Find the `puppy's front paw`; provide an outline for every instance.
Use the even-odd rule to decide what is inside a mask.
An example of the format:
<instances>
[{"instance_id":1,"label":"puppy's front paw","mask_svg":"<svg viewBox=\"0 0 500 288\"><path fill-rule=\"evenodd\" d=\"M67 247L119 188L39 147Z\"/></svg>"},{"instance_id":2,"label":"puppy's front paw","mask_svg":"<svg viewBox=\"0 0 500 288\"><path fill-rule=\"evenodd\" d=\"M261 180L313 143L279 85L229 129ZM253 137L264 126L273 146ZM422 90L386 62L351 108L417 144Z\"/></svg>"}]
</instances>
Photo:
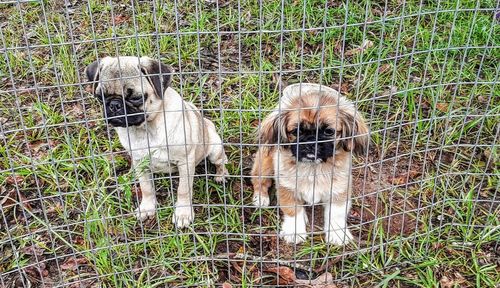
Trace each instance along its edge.
<instances>
[{"instance_id":1,"label":"puppy's front paw","mask_svg":"<svg viewBox=\"0 0 500 288\"><path fill-rule=\"evenodd\" d=\"M325 240L330 244L337 245L342 246L340 245L344 245L353 240L353 236L347 228L345 229L337 229L333 230L325 231Z\"/></svg>"},{"instance_id":2,"label":"puppy's front paw","mask_svg":"<svg viewBox=\"0 0 500 288\"><path fill-rule=\"evenodd\" d=\"M294 244L298 244L304 242L307 237L306 225L305 221L304 212L298 214L295 216L284 216L280 233L281 238L283 238L287 243Z\"/></svg>"},{"instance_id":3,"label":"puppy's front paw","mask_svg":"<svg viewBox=\"0 0 500 288\"><path fill-rule=\"evenodd\" d=\"M214 180L218 183L224 183L226 179L226 176L229 175L229 174L226 168L224 166L223 171L217 171L217 176L214 177Z\"/></svg>"},{"instance_id":4,"label":"puppy's front paw","mask_svg":"<svg viewBox=\"0 0 500 288\"><path fill-rule=\"evenodd\" d=\"M183 228L189 226L194 219L194 211L192 207L193 206L188 205L184 206L180 206L176 205L175 211L173 216L173 220L172 222L179 228Z\"/></svg>"},{"instance_id":5,"label":"puppy's front paw","mask_svg":"<svg viewBox=\"0 0 500 288\"><path fill-rule=\"evenodd\" d=\"M270 202L270 200L268 196L265 196L261 194L256 194L255 196L254 194L252 201L254 206L259 207L265 207L269 206Z\"/></svg>"},{"instance_id":6,"label":"puppy's front paw","mask_svg":"<svg viewBox=\"0 0 500 288\"><path fill-rule=\"evenodd\" d=\"M225 176L217 176L213 178L215 179L214 180L218 183L224 183L225 181Z\"/></svg>"},{"instance_id":7,"label":"puppy's front paw","mask_svg":"<svg viewBox=\"0 0 500 288\"><path fill-rule=\"evenodd\" d=\"M141 202L140 206L135 210L136 216L140 221L144 220L150 216L154 216L156 211L156 201L152 200L147 201L143 199Z\"/></svg>"}]
</instances>

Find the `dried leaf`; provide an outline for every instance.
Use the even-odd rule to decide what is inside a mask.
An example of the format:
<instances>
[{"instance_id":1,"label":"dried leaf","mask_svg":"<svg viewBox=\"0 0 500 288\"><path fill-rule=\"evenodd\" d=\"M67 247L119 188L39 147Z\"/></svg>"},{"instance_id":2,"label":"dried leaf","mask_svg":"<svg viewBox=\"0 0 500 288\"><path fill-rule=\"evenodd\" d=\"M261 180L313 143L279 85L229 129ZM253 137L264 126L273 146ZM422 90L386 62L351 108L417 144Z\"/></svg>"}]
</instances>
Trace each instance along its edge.
<instances>
[{"instance_id":1,"label":"dried leaf","mask_svg":"<svg viewBox=\"0 0 500 288\"><path fill-rule=\"evenodd\" d=\"M126 15L121 14L114 16L114 21L115 25L119 25L128 21L130 17Z\"/></svg>"},{"instance_id":2,"label":"dried leaf","mask_svg":"<svg viewBox=\"0 0 500 288\"><path fill-rule=\"evenodd\" d=\"M31 245L31 246L24 247L21 249L21 253L28 255L34 255L39 256L43 254L44 250L41 248L35 245Z\"/></svg>"},{"instance_id":3,"label":"dried leaf","mask_svg":"<svg viewBox=\"0 0 500 288\"><path fill-rule=\"evenodd\" d=\"M378 70L379 74L382 74L387 71L391 69L391 65L387 63L382 65L381 65Z\"/></svg>"},{"instance_id":4,"label":"dried leaf","mask_svg":"<svg viewBox=\"0 0 500 288\"><path fill-rule=\"evenodd\" d=\"M23 177L19 175L11 175L6 178L7 185L8 184L13 185L17 185L21 184L24 180L24 177Z\"/></svg>"},{"instance_id":5,"label":"dried leaf","mask_svg":"<svg viewBox=\"0 0 500 288\"><path fill-rule=\"evenodd\" d=\"M301 280L297 279L295 282L296 284L309 285L313 287L332 288L336 288L337 286L333 284L334 282L334 278L331 273L327 272L325 272L316 278L312 280Z\"/></svg>"},{"instance_id":6,"label":"dried leaf","mask_svg":"<svg viewBox=\"0 0 500 288\"><path fill-rule=\"evenodd\" d=\"M488 101L488 97L481 95L478 96L478 101L483 104L487 103Z\"/></svg>"},{"instance_id":7,"label":"dried leaf","mask_svg":"<svg viewBox=\"0 0 500 288\"><path fill-rule=\"evenodd\" d=\"M450 288L454 287L455 284L453 280L449 279L445 274L440 280L439 283L440 283L440 287L445 288Z\"/></svg>"},{"instance_id":8,"label":"dried leaf","mask_svg":"<svg viewBox=\"0 0 500 288\"><path fill-rule=\"evenodd\" d=\"M349 50L344 53L345 56L350 56L361 53L370 48L373 47L374 43L370 40L366 39L361 46L356 48L352 49Z\"/></svg>"},{"instance_id":9,"label":"dried leaf","mask_svg":"<svg viewBox=\"0 0 500 288\"><path fill-rule=\"evenodd\" d=\"M62 205L60 204L62 203L57 202L53 203L54 204L48 206L46 212L46 213L51 214L49 213L54 213L60 211L64 210L63 209Z\"/></svg>"},{"instance_id":10,"label":"dried leaf","mask_svg":"<svg viewBox=\"0 0 500 288\"><path fill-rule=\"evenodd\" d=\"M28 210L32 210L32 208L30 204L29 205L29 201L22 193L20 190L17 194L15 189L12 189L0 197L0 207L7 208L11 207L15 205L19 202Z\"/></svg>"},{"instance_id":11,"label":"dried leaf","mask_svg":"<svg viewBox=\"0 0 500 288\"><path fill-rule=\"evenodd\" d=\"M382 96L390 96L396 94L398 90L398 87L396 86L389 86L388 89L383 92Z\"/></svg>"},{"instance_id":12,"label":"dried leaf","mask_svg":"<svg viewBox=\"0 0 500 288\"><path fill-rule=\"evenodd\" d=\"M15 189L10 189L6 194L2 193L2 195L0 199L0 206L3 208L11 207L11 206L16 204L16 196Z\"/></svg>"},{"instance_id":13,"label":"dried leaf","mask_svg":"<svg viewBox=\"0 0 500 288\"><path fill-rule=\"evenodd\" d=\"M335 44L334 49L334 51L336 54L340 54L342 51L342 43L341 41L337 41Z\"/></svg>"},{"instance_id":14,"label":"dried leaf","mask_svg":"<svg viewBox=\"0 0 500 288\"><path fill-rule=\"evenodd\" d=\"M446 112L444 113L448 112L448 103L437 103L436 106L437 109L442 112Z\"/></svg>"},{"instance_id":15,"label":"dried leaf","mask_svg":"<svg viewBox=\"0 0 500 288\"><path fill-rule=\"evenodd\" d=\"M332 88L344 94L348 93L350 85L348 82L344 81L341 85L337 84L332 84L331 87Z\"/></svg>"},{"instance_id":16,"label":"dried leaf","mask_svg":"<svg viewBox=\"0 0 500 288\"><path fill-rule=\"evenodd\" d=\"M390 179L390 182L394 185L402 185L406 184L411 180L412 180L421 175L421 171L411 170L407 172L409 173L401 174L399 175Z\"/></svg>"},{"instance_id":17,"label":"dried leaf","mask_svg":"<svg viewBox=\"0 0 500 288\"><path fill-rule=\"evenodd\" d=\"M270 267L265 270L265 272L269 272L277 274L278 277L277 282L278 285L285 285L294 284L296 280L295 274L293 270L291 268L284 266L281 266L277 267Z\"/></svg>"},{"instance_id":18,"label":"dried leaf","mask_svg":"<svg viewBox=\"0 0 500 288\"><path fill-rule=\"evenodd\" d=\"M232 288L232 285L230 283L226 282L224 282L222 286L222 288Z\"/></svg>"},{"instance_id":19,"label":"dried leaf","mask_svg":"<svg viewBox=\"0 0 500 288\"><path fill-rule=\"evenodd\" d=\"M68 111L69 113L67 114L70 114L80 118L80 117L84 116L84 106L79 103L77 103L72 106L72 108Z\"/></svg>"},{"instance_id":20,"label":"dried leaf","mask_svg":"<svg viewBox=\"0 0 500 288\"><path fill-rule=\"evenodd\" d=\"M25 209L29 210L29 211L33 210L32 206L29 203L29 199L27 199L20 191L18 195L19 197L19 201Z\"/></svg>"},{"instance_id":21,"label":"dried leaf","mask_svg":"<svg viewBox=\"0 0 500 288\"><path fill-rule=\"evenodd\" d=\"M47 269L46 268L46 264L42 262L40 263L38 263L37 266L27 267L26 269L26 273L32 277L39 279L45 277L47 277L49 273Z\"/></svg>"},{"instance_id":22,"label":"dried leaf","mask_svg":"<svg viewBox=\"0 0 500 288\"><path fill-rule=\"evenodd\" d=\"M132 194L139 198L140 200L142 197L142 191L139 185L134 185L132 190Z\"/></svg>"},{"instance_id":23,"label":"dried leaf","mask_svg":"<svg viewBox=\"0 0 500 288\"><path fill-rule=\"evenodd\" d=\"M85 241L83 237L79 236L77 236L72 239L75 244L83 246L85 245Z\"/></svg>"},{"instance_id":24,"label":"dried leaf","mask_svg":"<svg viewBox=\"0 0 500 288\"><path fill-rule=\"evenodd\" d=\"M77 270L78 266L83 264L87 264L87 259L82 257L77 258L73 257L69 258L64 262L64 263L60 265L60 268L63 270L70 270L74 271Z\"/></svg>"}]
</instances>

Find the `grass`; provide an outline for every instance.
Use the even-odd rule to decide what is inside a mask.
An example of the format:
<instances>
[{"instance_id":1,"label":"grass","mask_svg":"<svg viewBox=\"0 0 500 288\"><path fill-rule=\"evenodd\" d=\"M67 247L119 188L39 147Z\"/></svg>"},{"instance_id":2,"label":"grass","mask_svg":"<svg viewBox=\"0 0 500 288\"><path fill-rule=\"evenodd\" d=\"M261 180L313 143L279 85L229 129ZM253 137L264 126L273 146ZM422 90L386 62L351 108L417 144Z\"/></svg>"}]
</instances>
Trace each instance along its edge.
<instances>
[{"instance_id":1,"label":"grass","mask_svg":"<svg viewBox=\"0 0 500 288\"><path fill-rule=\"evenodd\" d=\"M66 8L53 1L34 1L16 4L0 4L0 39L2 43L0 62L0 187L1 191L0 286L19 284L42 286L160 287L165 286L219 286L224 282L245 287L276 283L272 273L259 280L261 271L277 265L277 259L330 271L336 284L360 287L494 287L500 282L498 240L500 236L498 214L499 156L498 143L500 95L497 87L500 26L494 16L495 1L475 1L447 0L419 5L419 1L374 1L284 1L244 2L184 1L161 3L89 0ZM356 195L349 223L357 243L343 248L326 246L319 232L302 245L290 246L275 238L279 223L279 210L249 208L251 189L247 180L252 154L256 149L254 135L259 122L276 103L281 88L300 81L320 82L338 89L355 102L368 120L373 137L369 154L356 161L353 177ZM155 182L160 206L156 219L139 224L131 214L137 206L138 197L128 158L113 131L104 124L99 106L88 92L82 70L98 56L117 55L149 55L173 66L178 73L171 85L199 107L215 123L225 143L231 177L224 187L214 183L201 168L195 183L196 222L190 228L179 232L171 223L176 180L160 174ZM256 263L227 257L228 252L266 259Z\"/></svg>"}]
</instances>

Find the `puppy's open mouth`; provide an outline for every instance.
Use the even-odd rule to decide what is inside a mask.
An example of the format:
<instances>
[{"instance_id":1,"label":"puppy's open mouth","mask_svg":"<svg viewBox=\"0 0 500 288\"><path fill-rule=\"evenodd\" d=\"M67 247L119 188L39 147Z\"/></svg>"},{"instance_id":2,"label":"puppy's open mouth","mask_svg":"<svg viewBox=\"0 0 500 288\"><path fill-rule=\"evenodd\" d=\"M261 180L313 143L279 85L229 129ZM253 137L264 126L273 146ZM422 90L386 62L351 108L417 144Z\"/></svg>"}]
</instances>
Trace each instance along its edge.
<instances>
[{"instance_id":1,"label":"puppy's open mouth","mask_svg":"<svg viewBox=\"0 0 500 288\"><path fill-rule=\"evenodd\" d=\"M301 158L300 160L301 162L312 163L316 163L318 164L323 162L323 160L322 159L317 157L316 155L312 154L307 154L306 156Z\"/></svg>"}]
</instances>

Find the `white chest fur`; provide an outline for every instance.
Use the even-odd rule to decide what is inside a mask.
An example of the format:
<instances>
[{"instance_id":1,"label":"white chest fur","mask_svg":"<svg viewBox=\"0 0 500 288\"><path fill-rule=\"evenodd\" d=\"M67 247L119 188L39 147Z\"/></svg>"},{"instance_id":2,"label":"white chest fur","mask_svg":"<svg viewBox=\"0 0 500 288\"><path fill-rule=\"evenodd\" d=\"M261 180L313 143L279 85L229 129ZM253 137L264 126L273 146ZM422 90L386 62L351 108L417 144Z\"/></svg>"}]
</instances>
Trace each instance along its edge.
<instances>
[{"instance_id":1,"label":"white chest fur","mask_svg":"<svg viewBox=\"0 0 500 288\"><path fill-rule=\"evenodd\" d=\"M335 166L329 163L298 162L290 163L290 157L293 157L289 151L283 150L277 150L274 155L275 180L278 186L283 186L295 192L296 199L302 200L308 204L312 204L325 203L337 200L338 195L345 197L345 193L349 191L351 182L350 169L350 161L337 161ZM343 166L337 166L339 162Z\"/></svg>"},{"instance_id":2,"label":"white chest fur","mask_svg":"<svg viewBox=\"0 0 500 288\"><path fill-rule=\"evenodd\" d=\"M192 133L191 129L196 129L192 125L188 125L191 119L196 118L192 109L183 109L185 105L192 105L184 102L176 92L167 90L171 94L167 95L169 100L164 102L163 111L156 113L154 120L143 124L140 126L133 126L124 128L118 127L115 128L123 147L128 151L132 158L135 165L139 165L145 159L150 159L150 167L153 172L167 172L172 171L172 165L188 162L187 157L196 157L185 151L195 151L192 146L200 146L199 143L203 143L198 133ZM196 159L190 159L190 161L196 161Z\"/></svg>"}]
</instances>

